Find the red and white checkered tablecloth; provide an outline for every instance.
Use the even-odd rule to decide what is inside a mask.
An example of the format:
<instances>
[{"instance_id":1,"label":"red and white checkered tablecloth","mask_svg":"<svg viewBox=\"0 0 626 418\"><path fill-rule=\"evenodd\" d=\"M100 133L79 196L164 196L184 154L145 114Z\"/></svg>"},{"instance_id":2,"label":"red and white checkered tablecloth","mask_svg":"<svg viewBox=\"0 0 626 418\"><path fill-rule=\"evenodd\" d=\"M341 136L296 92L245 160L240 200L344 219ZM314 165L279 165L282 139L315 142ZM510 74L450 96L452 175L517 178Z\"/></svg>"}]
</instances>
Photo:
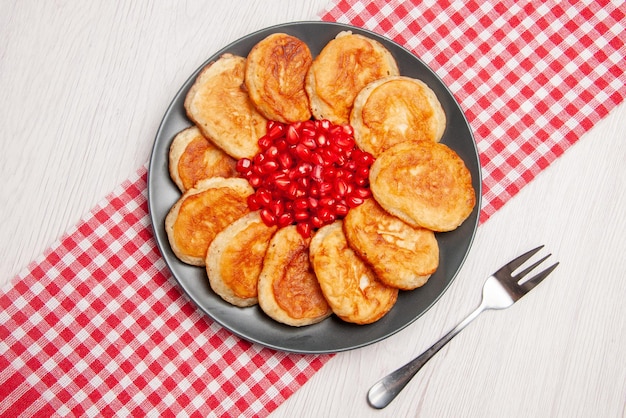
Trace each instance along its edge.
<instances>
[{"instance_id":1,"label":"red and white checkered tablecloth","mask_svg":"<svg viewBox=\"0 0 626 418\"><path fill-rule=\"evenodd\" d=\"M93 416L129 415L266 416L299 388L332 357L288 354L263 348L237 338L200 313L180 291L161 258L152 235L146 200L146 170L145 166L112 193L0 292L0 416L48 416L52 415ZM484 194L481 221L485 220L626 97L626 4L622 1L458 1L452 2L409 0L373 2L337 0L320 13L321 18L361 26L387 36L410 49L434 69L459 100L474 131L483 169Z\"/></svg>"}]
</instances>

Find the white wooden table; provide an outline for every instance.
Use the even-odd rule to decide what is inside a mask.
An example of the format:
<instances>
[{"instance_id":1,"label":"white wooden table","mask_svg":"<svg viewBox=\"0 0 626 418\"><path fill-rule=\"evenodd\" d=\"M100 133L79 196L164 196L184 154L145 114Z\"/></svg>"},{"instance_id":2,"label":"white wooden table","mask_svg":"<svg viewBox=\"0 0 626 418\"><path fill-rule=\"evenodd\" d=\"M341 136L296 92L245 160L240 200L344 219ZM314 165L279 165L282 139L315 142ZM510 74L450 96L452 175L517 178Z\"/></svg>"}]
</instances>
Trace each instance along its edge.
<instances>
[{"instance_id":1,"label":"white wooden table","mask_svg":"<svg viewBox=\"0 0 626 418\"><path fill-rule=\"evenodd\" d=\"M479 228L472 250L455 282L435 306L411 326L383 342L334 356L311 380L271 415L277 417L310 416L403 416L500 417L504 416L613 417L626 415L626 127L626 105L621 105ZM147 162L158 125L171 99L188 76L212 53L249 32L275 24L300 20L314 20L327 0L276 0L244 3L222 0L177 2L126 2L90 1L41 2L8 0L0 1L0 178L0 283L6 283L123 180ZM478 305L483 279L505 261L542 242L562 264L548 280L508 311L486 313L458 336L425 367L392 405L380 413L366 404L365 392L377 379L421 352Z\"/></svg>"}]
</instances>

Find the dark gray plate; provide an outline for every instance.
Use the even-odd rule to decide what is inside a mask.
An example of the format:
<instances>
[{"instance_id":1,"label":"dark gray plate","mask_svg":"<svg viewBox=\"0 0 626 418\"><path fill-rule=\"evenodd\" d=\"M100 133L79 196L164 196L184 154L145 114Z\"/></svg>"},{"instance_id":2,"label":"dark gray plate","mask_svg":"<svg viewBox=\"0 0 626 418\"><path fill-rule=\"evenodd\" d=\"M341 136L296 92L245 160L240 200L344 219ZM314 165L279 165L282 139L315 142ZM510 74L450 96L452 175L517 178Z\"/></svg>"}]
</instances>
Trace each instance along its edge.
<instances>
[{"instance_id":1,"label":"dark gray plate","mask_svg":"<svg viewBox=\"0 0 626 418\"><path fill-rule=\"evenodd\" d=\"M149 210L157 243L166 263L182 289L197 306L214 320L242 338L274 349L302 353L329 353L358 348L387 338L413 322L433 305L448 287L458 272L470 248L478 222L481 192L481 175L477 151L471 130L459 105L442 81L420 60L407 50L386 38L369 31L341 24L322 22L297 22L267 28L246 36L217 52L192 74L176 95L165 114L155 140L148 173L148 198ZM386 46L396 58L402 75L421 79L433 89L444 108L447 118L447 128L441 141L455 150L465 162L472 175L477 204L469 218L457 230L438 235L440 250L440 266L424 287L413 291L401 292L395 307L384 317L374 324L358 326L346 323L333 316L315 325L298 328L282 325L267 317L258 307L238 308L225 302L210 289L204 268L188 266L177 259L170 248L164 226L164 220L169 210L181 194L170 179L168 169L168 150L173 137L181 130L191 125L185 114L183 104L185 96L202 67L227 52L245 56L256 43L271 33L282 32L295 36L307 43L313 55L317 55L326 43L344 29L376 39Z\"/></svg>"}]
</instances>

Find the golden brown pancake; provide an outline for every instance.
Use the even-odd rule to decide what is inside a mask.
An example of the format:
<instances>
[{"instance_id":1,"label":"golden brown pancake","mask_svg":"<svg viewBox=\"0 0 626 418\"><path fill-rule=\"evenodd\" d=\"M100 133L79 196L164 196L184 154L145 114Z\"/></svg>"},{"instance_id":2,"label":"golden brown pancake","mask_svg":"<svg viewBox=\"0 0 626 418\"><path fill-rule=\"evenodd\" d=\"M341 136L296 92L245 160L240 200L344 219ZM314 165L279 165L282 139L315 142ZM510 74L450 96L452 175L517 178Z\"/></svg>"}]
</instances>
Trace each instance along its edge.
<instances>
[{"instance_id":1,"label":"golden brown pancake","mask_svg":"<svg viewBox=\"0 0 626 418\"><path fill-rule=\"evenodd\" d=\"M308 248L310 239L304 239L297 231L296 227L292 225L278 230L274 235L271 240L265 256L263 268L259 278L258 291L259 305L266 314L275 320L293 326L303 326L313 324L321 321L333 313L324 298L310 263Z\"/></svg>"},{"instance_id":2,"label":"golden brown pancake","mask_svg":"<svg viewBox=\"0 0 626 418\"><path fill-rule=\"evenodd\" d=\"M402 76L391 76L369 83L356 97L353 108L351 112L350 123L353 127L355 140L358 146L376 157L389 147L407 140L425 140L440 141L446 126L446 117L442 107L434 92L424 83L420 80Z\"/></svg>"},{"instance_id":3,"label":"golden brown pancake","mask_svg":"<svg viewBox=\"0 0 626 418\"><path fill-rule=\"evenodd\" d=\"M207 252L209 246L217 234L237 219L248 213L247 198L254 191L246 180L239 178L223 178L215 177L199 181L195 187L185 192L170 210L166 218L166 230L171 248L177 257L182 261L191 265L204 266Z\"/></svg>"},{"instance_id":4,"label":"golden brown pancake","mask_svg":"<svg viewBox=\"0 0 626 418\"><path fill-rule=\"evenodd\" d=\"M206 268L211 288L226 301L237 306L244 307L253 305L258 302L258 281L269 242L277 227L267 227L259 216L259 212L255 211L243 216L218 233L208 248L206 259Z\"/></svg>"},{"instance_id":5,"label":"golden brown pancake","mask_svg":"<svg viewBox=\"0 0 626 418\"><path fill-rule=\"evenodd\" d=\"M236 160L229 156L205 138L197 127L193 126L185 129L176 135L170 146L169 159L169 170L171 178L183 193L191 188L200 180L212 177L233 177L237 175L236 168Z\"/></svg>"},{"instance_id":6,"label":"golden brown pancake","mask_svg":"<svg viewBox=\"0 0 626 418\"><path fill-rule=\"evenodd\" d=\"M393 55L380 43L364 36L345 31L340 33L326 45L315 59L307 75L305 87L311 103L311 109L313 116L317 119L327 119L336 124L345 124L349 122L350 113L355 98L362 88L373 81L391 75L399 75L399 71Z\"/></svg>"},{"instance_id":7,"label":"golden brown pancake","mask_svg":"<svg viewBox=\"0 0 626 418\"><path fill-rule=\"evenodd\" d=\"M251 158L259 152L258 139L266 133L267 120L257 110L243 87L245 70L245 58L229 54L223 54L218 60L207 65L199 74L187 95L184 104L188 116L200 129L205 137L210 138L214 143L231 156L237 159L246 157Z\"/></svg>"},{"instance_id":8,"label":"golden brown pancake","mask_svg":"<svg viewBox=\"0 0 626 418\"><path fill-rule=\"evenodd\" d=\"M458 227L470 214L475 204L475 193L472 186L471 175L463 161L454 151L444 144L430 141L406 141L391 147L380 155L370 167L370 187L376 201L388 212L413 226L420 226L436 231L449 231Z\"/></svg>"},{"instance_id":9,"label":"golden brown pancake","mask_svg":"<svg viewBox=\"0 0 626 418\"><path fill-rule=\"evenodd\" d=\"M311 116L308 97L304 87L306 74L312 63L312 55L307 45L296 37L282 33L276 33L268 36L255 45L247 56L246 63L245 82L250 98L257 108L266 118L286 123L309 120Z\"/></svg>"},{"instance_id":10,"label":"golden brown pancake","mask_svg":"<svg viewBox=\"0 0 626 418\"><path fill-rule=\"evenodd\" d=\"M413 227L386 212L371 198L360 205L350 210L344 220L343 226L346 237L351 248L373 269L380 281L390 286L405 290L410 290L424 285L430 276L437 269L439 262L439 252L438 243L433 231L419 227Z\"/></svg>"},{"instance_id":11,"label":"golden brown pancake","mask_svg":"<svg viewBox=\"0 0 626 418\"><path fill-rule=\"evenodd\" d=\"M337 221L319 229L313 237L310 246L310 256L312 265L323 293L334 313L344 321L359 324L367 324L377 321L387 313L394 305L397 299L398 289L387 286L378 280L375 274L355 252L349 247L343 231L342 221Z\"/></svg>"}]
</instances>

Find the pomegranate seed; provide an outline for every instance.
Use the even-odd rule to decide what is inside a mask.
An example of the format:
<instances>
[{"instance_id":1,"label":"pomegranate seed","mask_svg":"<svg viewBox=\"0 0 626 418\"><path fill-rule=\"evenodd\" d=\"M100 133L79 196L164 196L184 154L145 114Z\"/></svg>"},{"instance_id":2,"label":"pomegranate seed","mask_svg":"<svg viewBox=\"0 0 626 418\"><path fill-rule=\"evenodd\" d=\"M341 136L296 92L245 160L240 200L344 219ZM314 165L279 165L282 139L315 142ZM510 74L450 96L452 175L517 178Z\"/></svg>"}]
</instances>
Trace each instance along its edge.
<instances>
[{"instance_id":1,"label":"pomegranate seed","mask_svg":"<svg viewBox=\"0 0 626 418\"><path fill-rule=\"evenodd\" d=\"M279 166L278 162L270 160L271 161L267 161L261 166L262 170L262 174L268 174L278 170Z\"/></svg>"},{"instance_id":2,"label":"pomegranate seed","mask_svg":"<svg viewBox=\"0 0 626 418\"><path fill-rule=\"evenodd\" d=\"M315 165L312 170L311 177L317 181L321 181L323 179L324 173L324 169L323 165L319 164L321 165ZM315 154L318 155L320 154Z\"/></svg>"},{"instance_id":3,"label":"pomegranate seed","mask_svg":"<svg viewBox=\"0 0 626 418\"><path fill-rule=\"evenodd\" d=\"M323 157L321 154L317 153L312 153L310 159L311 163L315 165L324 165L325 162Z\"/></svg>"},{"instance_id":4,"label":"pomegranate seed","mask_svg":"<svg viewBox=\"0 0 626 418\"><path fill-rule=\"evenodd\" d=\"M282 200L274 200L276 201L272 201L269 205L268 208L275 217L277 217L283 214L284 212L284 204Z\"/></svg>"},{"instance_id":5,"label":"pomegranate seed","mask_svg":"<svg viewBox=\"0 0 626 418\"><path fill-rule=\"evenodd\" d=\"M239 173L243 173L247 171L251 168L252 164L251 160L247 158L242 158L237 161L236 165L236 169Z\"/></svg>"},{"instance_id":6,"label":"pomegranate seed","mask_svg":"<svg viewBox=\"0 0 626 418\"><path fill-rule=\"evenodd\" d=\"M355 172L355 176L358 178L367 178L369 175L369 168L365 166L357 166Z\"/></svg>"},{"instance_id":7,"label":"pomegranate seed","mask_svg":"<svg viewBox=\"0 0 626 418\"><path fill-rule=\"evenodd\" d=\"M354 181L356 186L363 187L367 187L369 184L369 179L367 178L356 178Z\"/></svg>"},{"instance_id":8,"label":"pomegranate seed","mask_svg":"<svg viewBox=\"0 0 626 418\"><path fill-rule=\"evenodd\" d=\"M296 145L299 141L300 136L295 126L296 125L289 125L287 129L287 130L285 138L287 143L291 145Z\"/></svg>"},{"instance_id":9,"label":"pomegranate seed","mask_svg":"<svg viewBox=\"0 0 626 418\"><path fill-rule=\"evenodd\" d=\"M340 203L335 206L335 211L338 216L346 216L349 210L349 208L346 204Z\"/></svg>"},{"instance_id":10,"label":"pomegranate seed","mask_svg":"<svg viewBox=\"0 0 626 418\"><path fill-rule=\"evenodd\" d=\"M266 158L265 154L261 153L258 154L253 157L253 161L254 165L259 166L263 164L265 162Z\"/></svg>"},{"instance_id":11,"label":"pomegranate seed","mask_svg":"<svg viewBox=\"0 0 626 418\"><path fill-rule=\"evenodd\" d=\"M301 143L298 143L295 148L294 151L297 157L304 161L305 161L309 162L312 154L311 150Z\"/></svg>"},{"instance_id":12,"label":"pomegranate seed","mask_svg":"<svg viewBox=\"0 0 626 418\"><path fill-rule=\"evenodd\" d=\"M302 177L297 180L298 187L304 190L308 189L310 187L311 181L310 177Z\"/></svg>"},{"instance_id":13,"label":"pomegranate seed","mask_svg":"<svg viewBox=\"0 0 626 418\"><path fill-rule=\"evenodd\" d=\"M342 178L337 178L334 183L334 187L335 193L339 196L344 196L347 192L347 181Z\"/></svg>"},{"instance_id":14,"label":"pomegranate seed","mask_svg":"<svg viewBox=\"0 0 626 418\"><path fill-rule=\"evenodd\" d=\"M307 222L301 222L296 225L297 230L300 234L302 237L307 238L311 236L312 228L311 224Z\"/></svg>"},{"instance_id":15,"label":"pomegranate seed","mask_svg":"<svg viewBox=\"0 0 626 418\"><path fill-rule=\"evenodd\" d=\"M317 148L317 143L315 138L313 137L306 137L302 139L301 142L304 146L310 149L313 149Z\"/></svg>"},{"instance_id":16,"label":"pomegranate seed","mask_svg":"<svg viewBox=\"0 0 626 418\"><path fill-rule=\"evenodd\" d=\"M261 210L260 215L261 218L266 225L271 226L275 225L276 223L276 217L269 209L265 208Z\"/></svg>"},{"instance_id":17,"label":"pomegranate seed","mask_svg":"<svg viewBox=\"0 0 626 418\"><path fill-rule=\"evenodd\" d=\"M280 138L276 140L275 139L274 144L280 153L286 151L289 147L289 145L286 139L284 138Z\"/></svg>"},{"instance_id":18,"label":"pomegranate seed","mask_svg":"<svg viewBox=\"0 0 626 418\"><path fill-rule=\"evenodd\" d=\"M274 139L269 137L271 136L265 135L258 140L258 144L261 149L261 150L265 150L269 148L272 144L273 140Z\"/></svg>"},{"instance_id":19,"label":"pomegranate seed","mask_svg":"<svg viewBox=\"0 0 626 418\"><path fill-rule=\"evenodd\" d=\"M328 194L332 189L332 185L333 184L324 182L319 184L319 192L321 196L324 196Z\"/></svg>"},{"instance_id":20,"label":"pomegranate seed","mask_svg":"<svg viewBox=\"0 0 626 418\"><path fill-rule=\"evenodd\" d=\"M260 209L261 208L261 204L259 203L258 198L255 194L254 194L247 196L247 203L250 210L255 211Z\"/></svg>"},{"instance_id":21,"label":"pomegranate seed","mask_svg":"<svg viewBox=\"0 0 626 418\"><path fill-rule=\"evenodd\" d=\"M328 142L328 141L325 134L323 133L318 133L315 139L316 144L320 147L324 147Z\"/></svg>"},{"instance_id":22,"label":"pomegranate seed","mask_svg":"<svg viewBox=\"0 0 626 418\"><path fill-rule=\"evenodd\" d=\"M313 167L310 163L304 162L299 164L296 167L296 171L299 175L300 176L305 176L309 175L312 171Z\"/></svg>"},{"instance_id":23,"label":"pomegranate seed","mask_svg":"<svg viewBox=\"0 0 626 418\"><path fill-rule=\"evenodd\" d=\"M295 211L294 214L294 219L299 222L302 221L309 219L309 215L308 211L304 210L300 210L302 211Z\"/></svg>"},{"instance_id":24,"label":"pomegranate seed","mask_svg":"<svg viewBox=\"0 0 626 418\"><path fill-rule=\"evenodd\" d=\"M271 128L269 128L267 135L271 140L273 140L282 136L284 131L284 125L279 123L275 123Z\"/></svg>"},{"instance_id":25,"label":"pomegranate seed","mask_svg":"<svg viewBox=\"0 0 626 418\"><path fill-rule=\"evenodd\" d=\"M287 212L286 212L279 216L279 217L277 221L277 225L282 228L292 224L294 221L294 217L291 213Z\"/></svg>"},{"instance_id":26,"label":"pomegranate seed","mask_svg":"<svg viewBox=\"0 0 626 418\"><path fill-rule=\"evenodd\" d=\"M355 145L354 141L351 137L345 136L338 136L336 139L336 143L339 147L344 148L351 148Z\"/></svg>"},{"instance_id":27,"label":"pomegranate seed","mask_svg":"<svg viewBox=\"0 0 626 418\"><path fill-rule=\"evenodd\" d=\"M290 179L285 177L284 175L280 175L275 177L274 183L276 187L277 188L281 190L285 190L289 187L291 183ZM283 173L278 173L281 174Z\"/></svg>"},{"instance_id":28,"label":"pomegranate seed","mask_svg":"<svg viewBox=\"0 0 626 418\"><path fill-rule=\"evenodd\" d=\"M312 226L315 228L319 228L323 226L324 226L325 223L321 220L319 216L313 216L310 221Z\"/></svg>"},{"instance_id":29,"label":"pomegranate seed","mask_svg":"<svg viewBox=\"0 0 626 418\"><path fill-rule=\"evenodd\" d=\"M291 168L292 167L294 163L294 159L293 158L290 154L286 153L281 153L277 156L277 160L283 170L287 170Z\"/></svg>"},{"instance_id":30,"label":"pomegranate seed","mask_svg":"<svg viewBox=\"0 0 626 418\"><path fill-rule=\"evenodd\" d=\"M268 148L267 149L265 152L266 157L270 159L276 159L278 156L280 152L276 146L274 145L273 145Z\"/></svg>"},{"instance_id":31,"label":"pomegranate seed","mask_svg":"<svg viewBox=\"0 0 626 418\"><path fill-rule=\"evenodd\" d=\"M262 179L259 175L254 175L253 173L248 179L248 181L253 188L257 188L261 185L263 180Z\"/></svg>"},{"instance_id":32,"label":"pomegranate seed","mask_svg":"<svg viewBox=\"0 0 626 418\"><path fill-rule=\"evenodd\" d=\"M294 209L299 210L306 210L309 206L308 200L306 198L302 197L295 200L294 199L293 205Z\"/></svg>"},{"instance_id":33,"label":"pomegranate seed","mask_svg":"<svg viewBox=\"0 0 626 418\"><path fill-rule=\"evenodd\" d=\"M272 199L272 196L270 191L266 189L258 189L256 193L256 198L259 203L263 206L265 206L269 205Z\"/></svg>"},{"instance_id":34,"label":"pomegranate seed","mask_svg":"<svg viewBox=\"0 0 626 418\"><path fill-rule=\"evenodd\" d=\"M358 188L354 190L353 190L351 194L353 196L359 197L364 199L369 197L371 196L371 192L369 188Z\"/></svg>"},{"instance_id":35,"label":"pomegranate seed","mask_svg":"<svg viewBox=\"0 0 626 418\"><path fill-rule=\"evenodd\" d=\"M364 199L357 196L351 195L346 198L346 203L347 203L349 207L354 208L360 205L364 202Z\"/></svg>"}]
</instances>

